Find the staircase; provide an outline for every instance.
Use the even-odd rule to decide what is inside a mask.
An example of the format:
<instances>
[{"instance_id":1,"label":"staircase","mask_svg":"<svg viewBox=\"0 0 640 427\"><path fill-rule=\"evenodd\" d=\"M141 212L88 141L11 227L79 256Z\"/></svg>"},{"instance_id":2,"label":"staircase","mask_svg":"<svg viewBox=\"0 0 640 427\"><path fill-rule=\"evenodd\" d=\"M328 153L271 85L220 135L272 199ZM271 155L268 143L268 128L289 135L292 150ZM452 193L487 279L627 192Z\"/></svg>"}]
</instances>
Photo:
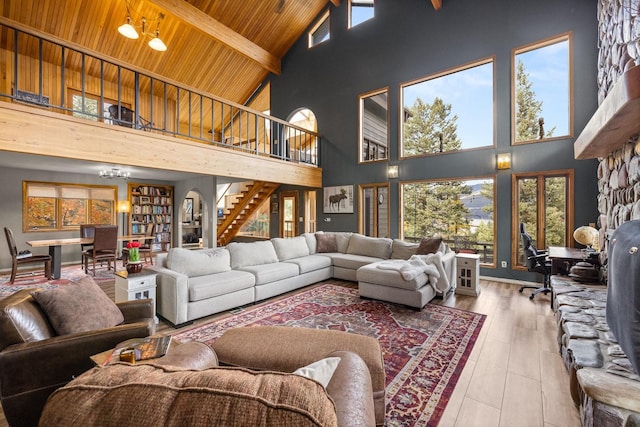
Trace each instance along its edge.
<instances>
[{"instance_id":1,"label":"staircase","mask_svg":"<svg viewBox=\"0 0 640 427\"><path fill-rule=\"evenodd\" d=\"M261 181L254 181L252 185L248 186L245 190L241 192L241 197L233 204L231 208L220 220L217 229L217 246L225 246L235 237L245 223L264 201L269 199L281 184Z\"/></svg>"}]
</instances>

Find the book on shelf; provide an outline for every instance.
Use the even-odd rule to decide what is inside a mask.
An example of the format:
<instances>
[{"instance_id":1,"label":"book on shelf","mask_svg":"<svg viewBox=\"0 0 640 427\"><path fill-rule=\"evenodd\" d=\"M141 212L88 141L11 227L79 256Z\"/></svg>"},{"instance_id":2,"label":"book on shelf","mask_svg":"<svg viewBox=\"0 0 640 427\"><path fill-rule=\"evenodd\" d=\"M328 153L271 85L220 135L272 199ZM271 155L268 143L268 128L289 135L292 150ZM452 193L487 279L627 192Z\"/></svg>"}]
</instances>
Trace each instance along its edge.
<instances>
[{"instance_id":1,"label":"book on shelf","mask_svg":"<svg viewBox=\"0 0 640 427\"><path fill-rule=\"evenodd\" d=\"M164 356L168 351L173 337L169 334L168 336L156 337L136 338L127 340L118 344L103 364L106 365L120 361L120 355L124 352L133 352L135 361L139 361L157 358Z\"/></svg>"}]
</instances>

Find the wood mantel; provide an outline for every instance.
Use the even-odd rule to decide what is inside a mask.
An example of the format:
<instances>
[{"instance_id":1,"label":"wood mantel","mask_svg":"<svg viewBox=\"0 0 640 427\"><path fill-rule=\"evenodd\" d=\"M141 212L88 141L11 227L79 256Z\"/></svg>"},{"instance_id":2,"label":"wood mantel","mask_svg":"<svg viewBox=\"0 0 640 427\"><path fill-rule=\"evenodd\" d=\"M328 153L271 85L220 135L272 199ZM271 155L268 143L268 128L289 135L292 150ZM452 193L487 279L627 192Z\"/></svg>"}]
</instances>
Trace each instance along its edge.
<instances>
[{"instance_id":1,"label":"wood mantel","mask_svg":"<svg viewBox=\"0 0 640 427\"><path fill-rule=\"evenodd\" d=\"M577 139L574 144L575 159L588 159L608 156L612 152L620 147L632 137L640 133L640 66L635 66L625 72L615 84L612 89L598 108Z\"/></svg>"}]
</instances>

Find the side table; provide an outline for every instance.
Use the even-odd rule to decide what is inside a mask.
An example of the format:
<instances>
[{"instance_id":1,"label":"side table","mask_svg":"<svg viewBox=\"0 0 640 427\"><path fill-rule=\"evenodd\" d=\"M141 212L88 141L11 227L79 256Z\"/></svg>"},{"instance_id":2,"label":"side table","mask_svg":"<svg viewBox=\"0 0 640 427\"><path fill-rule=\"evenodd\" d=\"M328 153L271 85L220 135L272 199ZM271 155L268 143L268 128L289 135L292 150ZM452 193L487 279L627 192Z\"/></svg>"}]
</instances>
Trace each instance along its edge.
<instances>
[{"instance_id":1,"label":"side table","mask_svg":"<svg viewBox=\"0 0 640 427\"><path fill-rule=\"evenodd\" d=\"M456 270L457 286L455 292L459 294L474 296L479 296L481 289L479 285L479 273L480 255L476 254L458 253L456 256Z\"/></svg>"},{"instance_id":2,"label":"side table","mask_svg":"<svg viewBox=\"0 0 640 427\"><path fill-rule=\"evenodd\" d=\"M153 300L154 321L158 324L159 320L156 314L156 275L158 274L143 269L140 273L130 274L125 270L120 271L115 273L115 302L122 302L149 298Z\"/></svg>"}]
</instances>

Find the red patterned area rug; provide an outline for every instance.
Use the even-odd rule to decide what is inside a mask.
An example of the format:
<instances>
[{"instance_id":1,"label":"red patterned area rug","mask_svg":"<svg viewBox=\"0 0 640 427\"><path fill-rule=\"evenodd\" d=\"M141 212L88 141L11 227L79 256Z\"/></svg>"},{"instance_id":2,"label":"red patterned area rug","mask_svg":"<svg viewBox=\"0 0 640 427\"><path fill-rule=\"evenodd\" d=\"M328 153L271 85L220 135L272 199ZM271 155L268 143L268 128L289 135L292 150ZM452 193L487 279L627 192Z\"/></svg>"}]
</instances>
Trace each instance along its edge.
<instances>
[{"instance_id":1,"label":"red patterned area rug","mask_svg":"<svg viewBox=\"0 0 640 427\"><path fill-rule=\"evenodd\" d=\"M0 298L3 298L21 289L38 287L48 289L57 287L86 276L83 269L80 265L70 265L62 267L61 274L61 278L49 281L44 276L41 269L37 271L32 275L28 275L21 277L19 275L13 284L9 283L10 274L0 276ZM107 270L106 267L101 269L96 269L96 277L89 274L100 287L110 296L115 293L114 287L115 281L113 270Z\"/></svg>"},{"instance_id":2,"label":"red patterned area rug","mask_svg":"<svg viewBox=\"0 0 640 427\"><path fill-rule=\"evenodd\" d=\"M324 284L285 298L254 307L246 308L240 313L175 334L174 338L181 342L198 341L211 344L227 329L238 327L273 325L339 330L371 336L378 339L382 347L386 373L387 411L386 426L435 426L440 419L484 322L486 316L479 314L429 303L420 313L399 305L359 298L357 289L342 286L337 282L330 281Z\"/></svg>"}]
</instances>

